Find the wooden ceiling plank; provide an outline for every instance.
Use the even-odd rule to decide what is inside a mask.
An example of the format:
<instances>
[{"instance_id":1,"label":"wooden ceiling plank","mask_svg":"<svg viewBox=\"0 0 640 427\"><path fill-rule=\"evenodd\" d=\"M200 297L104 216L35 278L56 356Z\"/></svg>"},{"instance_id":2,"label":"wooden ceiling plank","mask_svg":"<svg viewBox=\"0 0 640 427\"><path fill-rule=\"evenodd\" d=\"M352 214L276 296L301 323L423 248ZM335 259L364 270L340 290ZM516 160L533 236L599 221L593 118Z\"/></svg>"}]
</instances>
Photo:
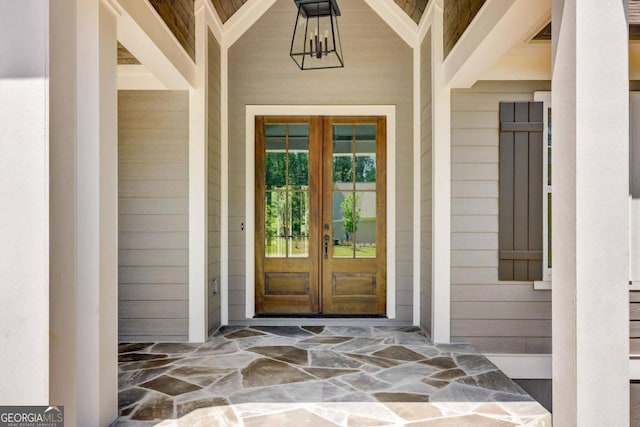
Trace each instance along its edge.
<instances>
[{"instance_id":1,"label":"wooden ceiling plank","mask_svg":"<svg viewBox=\"0 0 640 427\"><path fill-rule=\"evenodd\" d=\"M222 7L220 0L211 0L212 3L220 19L223 23L229 18L226 14L226 13Z\"/></svg>"}]
</instances>

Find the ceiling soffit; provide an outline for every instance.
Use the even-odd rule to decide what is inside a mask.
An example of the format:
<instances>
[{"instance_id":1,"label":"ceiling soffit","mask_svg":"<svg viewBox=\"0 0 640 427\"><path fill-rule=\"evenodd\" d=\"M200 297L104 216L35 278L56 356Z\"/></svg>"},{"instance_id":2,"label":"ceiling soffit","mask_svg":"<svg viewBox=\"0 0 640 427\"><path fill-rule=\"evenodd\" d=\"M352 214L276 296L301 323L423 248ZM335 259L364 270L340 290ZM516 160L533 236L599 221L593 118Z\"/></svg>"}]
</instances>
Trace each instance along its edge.
<instances>
[{"instance_id":1,"label":"ceiling soffit","mask_svg":"<svg viewBox=\"0 0 640 427\"><path fill-rule=\"evenodd\" d=\"M422 16L425 10L429 0L393 0L414 22L419 23ZM224 23L236 12L240 9L240 7L248 0L210 0L220 19Z\"/></svg>"}]
</instances>

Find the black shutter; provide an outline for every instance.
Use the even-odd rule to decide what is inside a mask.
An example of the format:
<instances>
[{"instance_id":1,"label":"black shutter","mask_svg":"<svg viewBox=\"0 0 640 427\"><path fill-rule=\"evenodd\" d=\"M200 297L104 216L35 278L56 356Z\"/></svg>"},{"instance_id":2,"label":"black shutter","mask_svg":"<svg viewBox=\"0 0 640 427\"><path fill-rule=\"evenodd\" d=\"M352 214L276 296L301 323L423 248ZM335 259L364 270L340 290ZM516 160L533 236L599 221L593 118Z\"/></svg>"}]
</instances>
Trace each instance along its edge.
<instances>
[{"instance_id":1,"label":"black shutter","mask_svg":"<svg viewBox=\"0 0 640 427\"><path fill-rule=\"evenodd\" d=\"M542 236L543 142L543 102L502 102L500 106L500 141L499 160L500 164L499 193L499 280L527 281L542 280Z\"/></svg>"}]
</instances>

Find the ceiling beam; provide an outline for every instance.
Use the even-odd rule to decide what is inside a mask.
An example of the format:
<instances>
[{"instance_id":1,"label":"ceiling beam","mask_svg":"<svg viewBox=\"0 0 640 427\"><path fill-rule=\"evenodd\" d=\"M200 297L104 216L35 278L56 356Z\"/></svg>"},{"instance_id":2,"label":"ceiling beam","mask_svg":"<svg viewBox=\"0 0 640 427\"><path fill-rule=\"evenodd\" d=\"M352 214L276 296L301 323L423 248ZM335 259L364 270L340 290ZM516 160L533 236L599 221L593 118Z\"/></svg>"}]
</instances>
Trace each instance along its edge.
<instances>
[{"instance_id":1,"label":"ceiling beam","mask_svg":"<svg viewBox=\"0 0 640 427\"><path fill-rule=\"evenodd\" d=\"M418 25L403 11L401 7L392 0L365 0L372 10L376 12L390 28L396 32L398 36L404 40L410 47L414 47L419 43L418 36Z\"/></svg>"},{"instance_id":2,"label":"ceiling beam","mask_svg":"<svg viewBox=\"0 0 640 427\"><path fill-rule=\"evenodd\" d=\"M169 89L187 89L195 86L195 64L149 2L137 0L118 0L123 11L118 20L118 40L154 75Z\"/></svg>"},{"instance_id":3,"label":"ceiling beam","mask_svg":"<svg viewBox=\"0 0 640 427\"><path fill-rule=\"evenodd\" d=\"M444 62L444 75L445 83L451 88L469 88L486 75L489 70L506 54L515 46L529 40L549 18L551 14L551 0L487 0L447 57Z\"/></svg>"},{"instance_id":4,"label":"ceiling beam","mask_svg":"<svg viewBox=\"0 0 640 427\"><path fill-rule=\"evenodd\" d=\"M223 38L225 46L229 47L235 43L248 29L255 24L270 7L274 4L276 0L248 0L224 23L223 30Z\"/></svg>"}]
</instances>

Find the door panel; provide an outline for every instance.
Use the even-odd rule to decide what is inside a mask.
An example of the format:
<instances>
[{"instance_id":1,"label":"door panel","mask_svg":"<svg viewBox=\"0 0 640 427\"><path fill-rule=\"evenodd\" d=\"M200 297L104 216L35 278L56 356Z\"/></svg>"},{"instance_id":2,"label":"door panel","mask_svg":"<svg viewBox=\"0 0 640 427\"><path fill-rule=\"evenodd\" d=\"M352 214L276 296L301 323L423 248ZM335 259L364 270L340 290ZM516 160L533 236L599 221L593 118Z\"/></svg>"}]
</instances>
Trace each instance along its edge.
<instances>
[{"instance_id":1,"label":"door panel","mask_svg":"<svg viewBox=\"0 0 640 427\"><path fill-rule=\"evenodd\" d=\"M256 312L260 314L307 314L384 315L386 307L386 140L385 118L367 117L257 117L256 122Z\"/></svg>"},{"instance_id":2,"label":"door panel","mask_svg":"<svg viewBox=\"0 0 640 427\"><path fill-rule=\"evenodd\" d=\"M384 118L343 117L324 118L323 187L323 238L325 254L322 261L323 303L323 312L329 314L384 314L386 307L386 241L385 237L386 211L385 199L386 177L384 167L386 163L385 122Z\"/></svg>"},{"instance_id":3,"label":"door panel","mask_svg":"<svg viewBox=\"0 0 640 427\"><path fill-rule=\"evenodd\" d=\"M309 172L319 167L320 158L319 145L319 120L306 117L284 117L272 118L256 117L256 246L255 250L256 280L256 312L264 314L289 313L319 313L319 267L318 263L319 233L319 196L320 179L318 174Z\"/></svg>"}]
</instances>

